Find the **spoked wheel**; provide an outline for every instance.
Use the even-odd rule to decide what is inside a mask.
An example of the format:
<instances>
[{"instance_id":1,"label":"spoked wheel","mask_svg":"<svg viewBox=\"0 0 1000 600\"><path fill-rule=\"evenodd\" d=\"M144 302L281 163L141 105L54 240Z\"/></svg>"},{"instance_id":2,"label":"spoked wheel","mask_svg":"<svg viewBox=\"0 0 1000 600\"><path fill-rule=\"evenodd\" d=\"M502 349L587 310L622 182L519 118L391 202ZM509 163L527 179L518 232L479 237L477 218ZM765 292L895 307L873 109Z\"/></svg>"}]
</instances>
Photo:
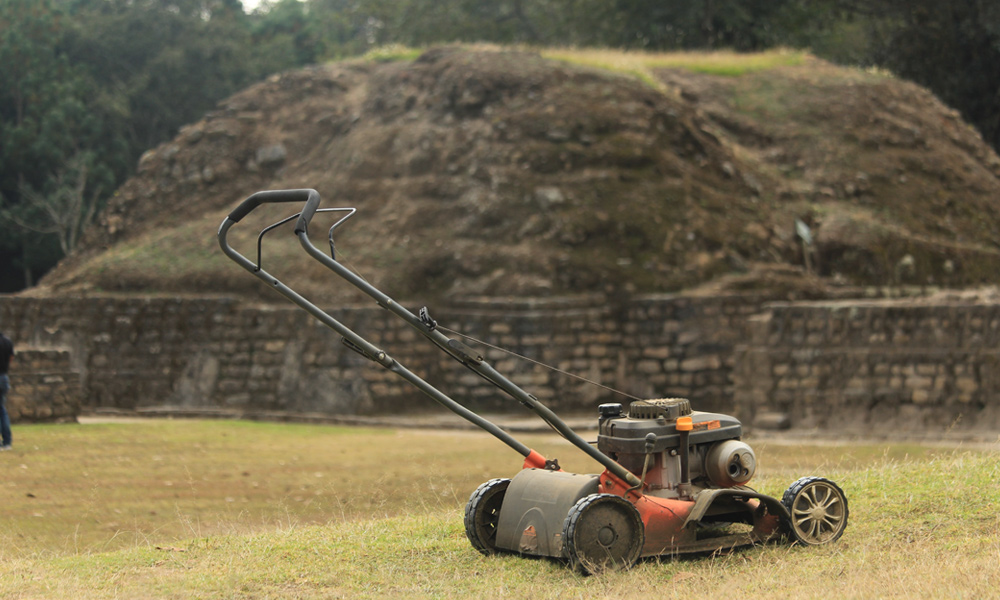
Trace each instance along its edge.
<instances>
[{"instance_id":1,"label":"spoked wheel","mask_svg":"<svg viewBox=\"0 0 1000 600\"><path fill-rule=\"evenodd\" d=\"M573 567L585 573L597 573L611 569L627 569L636 563L644 544L644 527L640 516L635 506L623 498L610 494L592 494L581 499L571 508L564 523L563 532L564 552Z\"/></svg>"},{"instance_id":2,"label":"spoked wheel","mask_svg":"<svg viewBox=\"0 0 1000 600\"><path fill-rule=\"evenodd\" d=\"M841 488L828 479L817 477L807 477L798 480L787 489L782 498L782 503L790 514L789 529L797 542L807 545L819 545L829 543L839 539L846 529L849 515L847 498Z\"/></svg>"},{"instance_id":3,"label":"spoked wheel","mask_svg":"<svg viewBox=\"0 0 1000 600\"><path fill-rule=\"evenodd\" d=\"M464 521L466 534L473 547L485 555L495 554L500 551L496 546L496 537L500 511L506 491L510 483L510 479L492 479L480 485L471 496L466 506Z\"/></svg>"}]
</instances>

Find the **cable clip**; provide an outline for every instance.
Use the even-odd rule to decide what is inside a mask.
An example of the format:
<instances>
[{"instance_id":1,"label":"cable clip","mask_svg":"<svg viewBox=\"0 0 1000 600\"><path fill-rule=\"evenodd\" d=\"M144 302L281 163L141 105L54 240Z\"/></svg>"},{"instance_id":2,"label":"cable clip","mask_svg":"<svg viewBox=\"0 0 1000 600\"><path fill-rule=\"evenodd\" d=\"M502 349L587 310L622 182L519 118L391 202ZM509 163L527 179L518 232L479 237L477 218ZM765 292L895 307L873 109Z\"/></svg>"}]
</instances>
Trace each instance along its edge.
<instances>
[{"instance_id":1,"label":"cable clip","mask_svg":"<svg viewBox=\"0 0 1000 600\"><path fill-rule=\"evenodd\" d=\"M428 331L434 331L437 327L437 323L429 314L428 308L426 306L419 309L419 318L422 323L428 328Z\"/></svg>"}]
</instances>

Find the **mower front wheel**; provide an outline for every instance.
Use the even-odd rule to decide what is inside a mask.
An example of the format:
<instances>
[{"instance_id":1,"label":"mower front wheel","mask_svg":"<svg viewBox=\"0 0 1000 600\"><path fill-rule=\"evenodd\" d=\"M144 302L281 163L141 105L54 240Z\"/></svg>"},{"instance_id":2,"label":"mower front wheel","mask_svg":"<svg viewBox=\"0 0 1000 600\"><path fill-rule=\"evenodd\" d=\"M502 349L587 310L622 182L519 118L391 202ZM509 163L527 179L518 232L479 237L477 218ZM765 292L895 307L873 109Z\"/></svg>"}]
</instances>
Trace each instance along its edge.
<instances>
[{"instance_id":1,"label":"mower front wheel","mask_svg":"<svg viewBox=\"0 0 1000 600\"><path fill-rule=\"evenodd\" d=\"M563 532L564 553L572 567L586 574L594 574L609 570L628 569L637 561L644 544L644 527L638 511L634 505L623 498L612 494L592 494L581 499L571 508L564 523Z\"/></svg>"},{"instance_id":2,"label":"mower front wheel","mask_svg":"<svg viewBox=\"0 0 1000 600\"><path fill-rule=\"evenodd\" d=\"M496 545L497 528L499 521L500 511L504 497L511 480L498 478L490 480L480 485L472 494L466 506L464 521L466 535L474 548L485 555L491 555L500 552Z\"/></svg>"},{"instance_id":3,"label":"mower front wheel","mask_svg":"<svg viewBox=\"0 0 1000 600\"><path fill-rule=\"evenodd\" d=\"M833 542L841 537L847 526L849 512L847 498L842 489L834 482L822 477L804 477L793 483L783 495L782 502L790 516L789 528L795 541L805 545L819 545Z\"/></svg>"}]
</instances>

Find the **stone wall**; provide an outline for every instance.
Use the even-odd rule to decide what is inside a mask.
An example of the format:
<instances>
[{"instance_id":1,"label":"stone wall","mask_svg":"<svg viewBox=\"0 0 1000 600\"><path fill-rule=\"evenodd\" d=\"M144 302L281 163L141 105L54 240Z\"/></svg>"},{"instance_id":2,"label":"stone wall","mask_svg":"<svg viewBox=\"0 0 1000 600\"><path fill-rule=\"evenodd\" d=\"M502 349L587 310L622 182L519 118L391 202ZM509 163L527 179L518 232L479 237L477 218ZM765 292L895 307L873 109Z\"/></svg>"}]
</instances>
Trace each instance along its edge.
<instances>
[{"instance_id":1,"label":"stone wall","mask_svg":"<svg viewBox=\"0 0 1000 600\"><path fill-rule=\"evenodd\" d=\"M760 296L737 295L708 298L657 296L612 303L596 298L466 300L430 309L441 326L489 342L490 347L467 341L503 374L562 414L593 414L601 402L629 402L629 398L590 384L595 381L636 397L688 396L697 409L734 413L749 426L779 425L866 433L927 431L988 432L1000 430L1000 307L988 303L936 304L920 301L766 303ZM50 299L0 297L0 326L20 347L63 348L57 370L83 410L139 411L281 418L288 415L377 416L444 411L405 382L344 347L337 335L294 306L252 306L227 298L135 298L101 297ZM438 350L404 322L376 306L336 309L331 314L456 400L477 411L522 411L521 406ZM57 396L37 386L47 377L39 367L40 381L19 384L23 396ZM498 347L531 359L521 360Z\"/></svg>"},{"instance_id":2,"label":"stone wall","mask_svg":"<svg viewBox=\"0 0 1000 600\"><path fill-rule=\"evenodd\" d=\"M737 349L735 378L737 414L748 423L784 423L795 428L814 428L890 435L919 431L932 437L960 432L1000 432L1000 306L993 304L933 304L918 302L852 302L771 304L764 313L751 319L751 342Z\"/></svg>"},{"instance_id":3,"label":"stone wall","mask_svg":"<svg viewBox=\"0 0 1000 600\"><path fill-rule=\"evenodd\" d=\"M376 415L439 409L407 383L345 348L337 335L294 306L249 306L228 298L44 298L0 297L0 326L19 345L67 347L82 385L81 405L87 410L138 410L167 407L179 411L232 411L248 413L300 413ZM731 409L733 346L746 336L746 317L758 311L762 301L751 295L698 300L662 295L615 305L590 297L536 300L470 300L431 310L441 325L581 377L640 397L687 396L706 411ZM331 314L451 396L477 410L520 410L519 405L439 351L401 320L376 306L336 309ZM501 372L557 410L594 412L598 403L629 400L581 380L481 345L485 357Z\"/></svg>"},{"instance_id":4,"label":"stone wall","mask_svg":"<svg viewBox=\"0 0 1000 600\"><path fill-rule=\"evenodd\" d=\"M8 397L7 407L11 420L15 422L58 422L75 421L80 409L80 401L83 396L79 372L72 370L69 350L63 349L38 349L17 347L10 374L11 391Z\"/></svg>"}]
</instances>

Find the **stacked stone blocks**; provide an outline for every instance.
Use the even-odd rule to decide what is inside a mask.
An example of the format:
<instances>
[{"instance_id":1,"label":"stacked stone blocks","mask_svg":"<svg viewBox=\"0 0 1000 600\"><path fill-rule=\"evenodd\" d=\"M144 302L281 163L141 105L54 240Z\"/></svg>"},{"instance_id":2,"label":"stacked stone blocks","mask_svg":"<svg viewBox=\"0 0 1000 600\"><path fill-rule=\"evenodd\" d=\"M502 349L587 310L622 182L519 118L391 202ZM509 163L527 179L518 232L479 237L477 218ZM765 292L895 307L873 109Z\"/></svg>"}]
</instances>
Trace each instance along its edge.
<instances>
[{"instance_id":1,"label":"stacked stone blocks","mask_svg":"<svg viewBox=\"0 0 1000 600\"><path fill-rule=\"evenodd\" d=\"M162 406L191 411L214 409L362 415L438 410L429 400L405 382L343 346L338 335L293 306L252 306L225 298L144 298L109 297L42 298L7 297L0 299L0 325L20 345L67 347L81 383L80 405L86 410L138 410ZM697 302L671 296L645 298L614 307L595 297L526 300L492 299L467 300L431 310L442 326L484 341L488 346L467 341L501 372L557 410L593 412L601 402L629 402L629 398L590 384L583 378L640 397L686 396L712 410L724 408L732 393L732 350L745 316L760 307L760 300L738 296ZM407 324L376 306L332 309L332 315L451 396L476 410L520 410L520 405L434 347Z\"/></svg>"},{"instance_id":2,"label":"stacked stone blocks","mask_svg":"<svg viewBox=\"0 0 1000 600\"><path fill-rule=\"evenodd\" d=\"M751 427L778 413L791 426L871 432L897 430L995 430L1000 428L1000 307L985 303L956 304L904 301L770 303L756 294L698 298L665 295L641 297L615 303L592 297L541 299L470 298L430 309L442 327L484 341L484 345L445 331L479 351L498 370L558 412L593 414L602 402L629 402L631 397L688 397L697 409L734 413ZM441 410L409 384L346 348L335 333L293 306L254 306L227 298L144 298L107 296L80 298L0 297L0 326L20 348L59 348L55 366L47 367L39 354L36 367L15 370L14 376L39 375L35 383L13 380L18 394L52 406L20 410L17 419L57 418L67 410L165 411L240 414L394 415ZM376 306L332 309L334 316L463 404L477 411L522 411L520 405L434 347L407 324ZM593 381L621 391L623 395L592 385ZM41 388L46 381L67 391Z\"/></svg>"},{"instance_id":3,"label":"stacked stone blocks","mask_svg":"<svg viewBox=\"0 0 1000 600\"><path fill-rule=\"evenodd\" d=\"M762 415L782 413L793 426L836 430L851 429L868 433L910 431L996 430L1000 423L1000 413L996 400L1000 385L1000 307L990 304L939 304L902 302L856 303L769 304L765 313L751 320L751 342L737 349L736 394L734 401L742 418L752 422Z\"/></svg>"}]
</instances>

